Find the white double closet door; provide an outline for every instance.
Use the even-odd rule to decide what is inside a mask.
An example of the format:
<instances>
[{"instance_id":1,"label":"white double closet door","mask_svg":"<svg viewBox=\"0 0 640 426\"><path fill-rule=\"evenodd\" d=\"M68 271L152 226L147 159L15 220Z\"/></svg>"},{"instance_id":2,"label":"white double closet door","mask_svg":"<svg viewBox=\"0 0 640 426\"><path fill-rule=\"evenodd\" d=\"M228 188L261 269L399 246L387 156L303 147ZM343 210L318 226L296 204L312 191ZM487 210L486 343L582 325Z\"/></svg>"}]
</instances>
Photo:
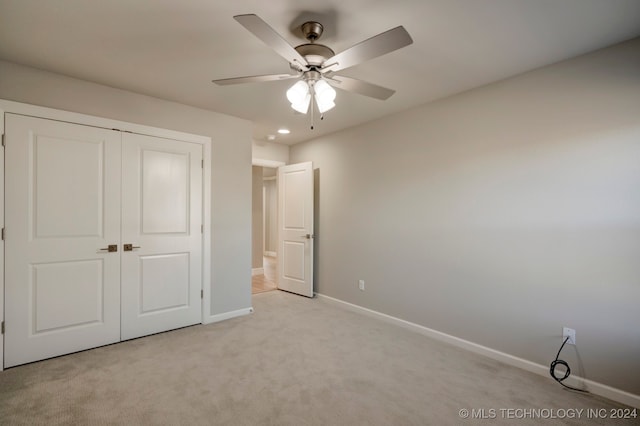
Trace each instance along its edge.
<instances>
[{"instance_id":1,"label":"white double closet door","mask_svg":"<svg viewBox=\"0 0 640 426\"><path fill-rule=\"evenodd\" d=\"M201 322L202 254L202 145L12 114L5 114L6 133L5 304L5 367L17 365Z\"/></svg>"}]
</instances>

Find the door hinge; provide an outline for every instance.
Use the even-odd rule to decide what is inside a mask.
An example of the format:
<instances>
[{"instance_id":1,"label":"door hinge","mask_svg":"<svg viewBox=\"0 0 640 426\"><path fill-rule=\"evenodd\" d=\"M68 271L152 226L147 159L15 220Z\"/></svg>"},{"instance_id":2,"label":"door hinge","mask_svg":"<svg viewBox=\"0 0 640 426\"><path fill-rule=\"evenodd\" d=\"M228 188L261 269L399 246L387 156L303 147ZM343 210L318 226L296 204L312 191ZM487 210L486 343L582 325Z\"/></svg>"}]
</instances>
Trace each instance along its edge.
<instances>
[{"instance_id":1,"label":"door hinge","mask_svg":"<svg viewBox=\"0 0 640 426\"><path fill-rule=\"evenodd\" d=\"M3 240L4 242L5 238L5 228L3 227L1 231L1 240Z\"/></svg>"},{"instance_id":2,"label":"door hinge","mask_svg":"<svg viewBox=\"0 0 640 426\"><path fill-rule=\"evenodd\" d=\"M202 158L201 163L201 168L204 168L204 161Z\"/></svg>"},{"instance_id":3,"label":"door hinge","mask_svg":"<svg viewBox=\"0 0 640 426\"><path fill-rule=\"evenodd\" d=\"M204 233L204 226L205 225L201 224L201 233Z\"/></svg>"},{"instance_id":4,"label":"door hinge","mask_svg":"<svg viewBox=\"0 0 640 426\"><path fill-rule=\"evenodd\" d=\"M204 297L204 292L202 288L201 290L201 299L205 298Z\"/></svg>"},{"instance_id":5,"label":"door hinge","mask_svg":"<svg viewBox=\"0 0 640 426\"><path fill-rule=\"evenodd\" d=\"M1 332L0 334L4 334L5 332L5 323L6 322L2 321L1 326Z\"/></svg>"},{"instance_id":6,"label":"door hinge","mask_svg":"<svg viewBox=\"0 0 640 426\"><path fill-rule=\"evenodd\" d=\"M5 147L5 134L2 134L2 147Z\"/></svg>"}]
</instances>

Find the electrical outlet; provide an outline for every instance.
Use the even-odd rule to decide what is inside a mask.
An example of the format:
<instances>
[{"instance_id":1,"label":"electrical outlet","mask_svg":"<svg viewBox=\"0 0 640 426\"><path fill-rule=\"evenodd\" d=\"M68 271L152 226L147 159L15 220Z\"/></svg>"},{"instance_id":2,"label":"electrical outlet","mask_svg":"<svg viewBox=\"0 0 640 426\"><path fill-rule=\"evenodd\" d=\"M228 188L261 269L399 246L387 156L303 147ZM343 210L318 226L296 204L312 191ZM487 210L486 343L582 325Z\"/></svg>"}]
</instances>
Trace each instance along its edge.
<instances>
[{"instance_id":1,"label":"electrical outlet","mask_svg":"<svg viewBox=\"0 0 640 426\"><path fill-rule=\"evenodd\" d=\"M575 345L576 341L575 330L567 327L563 327L563 342L568 336L569 340L566 342L569 344Z\"/></svg>"},{"instance_id":2,"label":"electrical outlet","mask_svg":"<svg viewBox=\"0 0 640 426\"><path fill-rule=\"evenodd\" d=\"M359 283L359 289L362 291L366 290L365 289L365 284L364 280L359 280L358 285Z\"/></svg>"}]
</instances>

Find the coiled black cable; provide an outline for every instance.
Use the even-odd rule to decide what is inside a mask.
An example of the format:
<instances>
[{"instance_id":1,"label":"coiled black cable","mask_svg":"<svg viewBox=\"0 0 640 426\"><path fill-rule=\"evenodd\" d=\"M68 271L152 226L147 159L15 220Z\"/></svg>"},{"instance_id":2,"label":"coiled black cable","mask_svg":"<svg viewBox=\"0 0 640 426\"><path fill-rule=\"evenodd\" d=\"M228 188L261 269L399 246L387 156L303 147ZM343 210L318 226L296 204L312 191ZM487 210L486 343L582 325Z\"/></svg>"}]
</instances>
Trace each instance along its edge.
<instances>
[{"instance_id":1,"label":"coiled black cable","mask_svg":"<svg viewBox=\"0 0 640 426\"><path fill-rule=\"evenodd\" d=\"M571 371L569 366L567 362L563 360L558 359L561 352L563 348L569 339L569 337L567 336L560 348L556 356L555 360L551 362L550 367L550 374L554 380L555 380L563 386L568 389L580 392L589 393L587 390L572 387L567 385L562 382L570 376ZM555 375L555 368L559 365L565 366L566 370L563 377L560 378Z\"/></svg>"}]
</instances>

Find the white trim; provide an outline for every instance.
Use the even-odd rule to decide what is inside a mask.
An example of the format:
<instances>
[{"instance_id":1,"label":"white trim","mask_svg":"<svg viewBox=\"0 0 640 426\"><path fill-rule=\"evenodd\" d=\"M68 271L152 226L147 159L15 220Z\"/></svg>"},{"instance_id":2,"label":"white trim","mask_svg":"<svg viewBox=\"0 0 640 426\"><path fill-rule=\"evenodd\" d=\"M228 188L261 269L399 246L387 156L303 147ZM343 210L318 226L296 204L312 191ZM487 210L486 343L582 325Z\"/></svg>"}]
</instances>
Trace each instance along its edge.
<instances>
[{"instance_id":1,"label":"white trim","mask_svg":"<svg viewBox=\"0 0 640 426\"><path fill-rule=\"evenodd\" d=\"M246 308L228 312L214 315L210 316L203 321L203 324L208 324L218 322L229 319L249 314L254 312L253 306L248 308Z\"/></svg>"},{"instance_id":2,"label":"white trim","mask_svg":"<svg viewBox=\"0 0 640 426\"><path fill-rule=\"evenodd\" d=\"M204 144L204 149L203 156L204 160L203 177L203 242L202 261L203 259L202 282L203 297L202 300L202 321L205 322L205 319L211 315L211 309L212 279L211 264L212 254L211 207L211 193L212 171L212 145L210 140L209 143Z\"/></svg>"},{"instance_id":3,"label":"white trim","mask_svg":"<svg viewBox=\"0 0 640 426\"><path fill-rule=\"evenodd\" d=\"M265 274L264 273L264 268L252 268L252 276L261 275Z\"/></svg>"},{"instance_id":4,"label":"white trim","mask_svg":"<svg viewBox=\"0 0 640 426\"><path fill-rule=\"evenodd\" d=\"M274 160L262 159L253 158L252 161L252 165L255 166L259 166L266 167L275 168L286 165L286 163L281 161Z\"/></svg>"},{"instance_id":5,"label":"white trim","mask_svg":"<svg viewBox=\"0 0 640 426\"><path fill-rule=\"evenodd\" d=\"M347 309L380 319L431 338L451 344L455 346L493 359L518 368L544 376L549 378L549 367L545 366L499 351L435 330L404 320L318 293L314 293L318 297L347 308ZM572 375L565 383L577 387L586 385L587 389L592 393L632 407L640 408L640 396L593 381Z\"/></svg>"},{"instance_id":6,"label":"white trim","mask_svg":"<svg viewBox=\"0 0 640 426\"><path fill-rule=\"evenodd\" d=\"M0 146L0 228L4 228L4 175L4 163L5 165L4 157L5 149ZM0 241L0 322L5 321L4 312L4 243ZM3 371L4 359L4 335L0 335L0 371ZM0 135L4 135L4 126L5 122L4 117L4 111L0 108Z\"/></svg>"},{"instance_id":7,"label":"white trim","mask_svg":"<svg viewBox=\"0 0 640 426\"><path fill-rule=\"evenodd\" d=\"M4 108L6 112L11 113L31 116L48 119L109 129L114 129L146 135L202 144L211 143L211 138L204 136L143 125L116 120L61 110L44 107L0 99L0 108Z\"/></svg>"},{"instance_id":8,"label":"white trim","mask_svg":"<svg viewBox=\"0 0 640 426\"><path fill-rule=\"evenodd\" d=\"M264 185L264 178L263 178L261 195L262 205L262 247L263 255L264 257L264 252L266 248L266 234L267 236L266 229L266 188ZM252 248L252 257L253 255L253 246ZM263 272L264 274L264 269Z\"/></svg>"},{"instance_id":9,"label":"white trim","mask_svg":"<svg viewBox=\"0 0 640 426\"><path fill-rule=\"evenodd\" d=\"M274 251L265 251L264 254L264 256L269 257L277 257L277 253Z\"/></svg>"},{"instance_id":10,"label":"white trim","mask_svg":"<svg viewBox=\"0 0 640 426\"><path fill-rule=\"evenodd\" d=\"M276 176L269 176L267 177L263 177L263 182L266 181L273 181L271 180L275 181L276 180Z\"/></svg>"}]
</instances>

